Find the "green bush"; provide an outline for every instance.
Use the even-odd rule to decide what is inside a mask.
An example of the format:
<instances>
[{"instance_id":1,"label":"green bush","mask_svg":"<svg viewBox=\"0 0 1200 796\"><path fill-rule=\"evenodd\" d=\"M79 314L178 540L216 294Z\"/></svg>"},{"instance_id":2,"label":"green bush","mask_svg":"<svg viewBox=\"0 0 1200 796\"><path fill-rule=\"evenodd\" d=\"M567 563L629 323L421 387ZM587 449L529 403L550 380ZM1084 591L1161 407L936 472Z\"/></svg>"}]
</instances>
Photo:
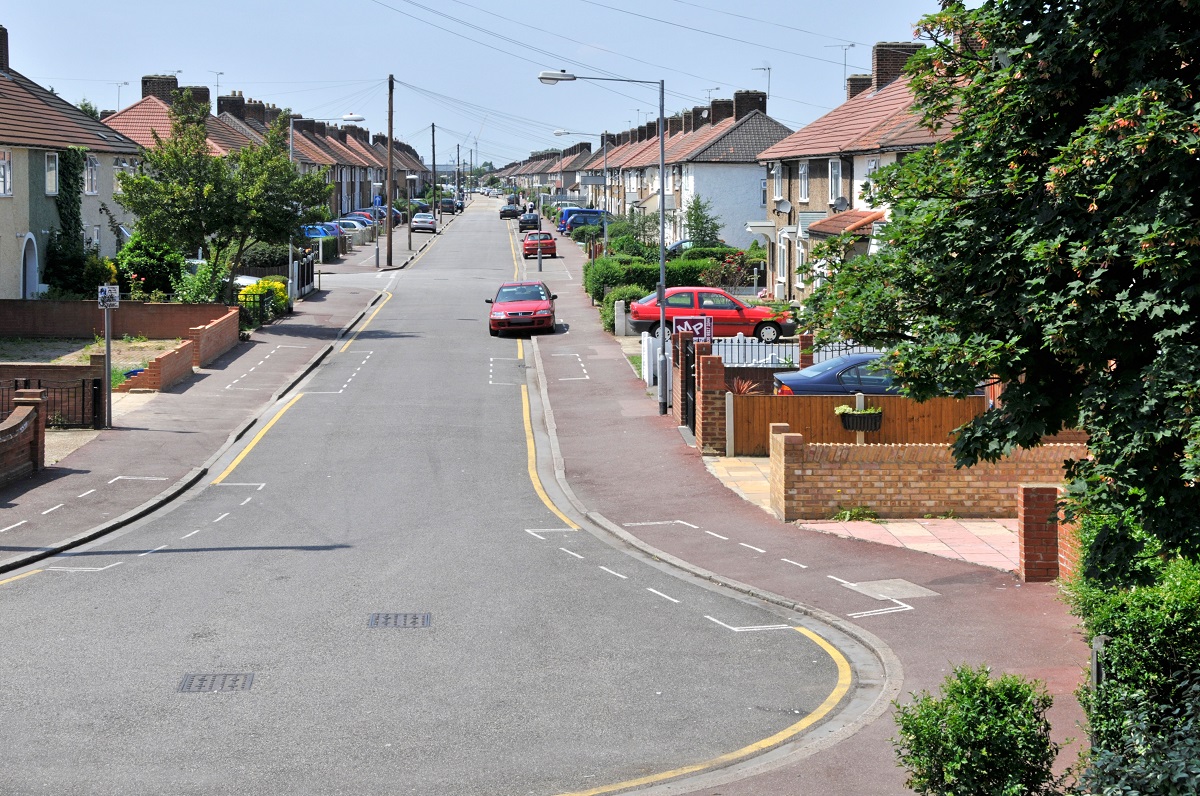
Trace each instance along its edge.
<instances>
[{"instance_id":1,"label":"green bush","mask_svg":"<svg viewBox=\"0 0 1200 796\"><path fill-rule=\"evenodd\" d=\"M239 300L251 296L264 296L266 316L273 317L280 313L279 295L276 284L261 280L241 289L238 294ZM286 306L286 290L285 292L282 306Z\"/></svg>"},{"instance_id":2,"label":"green bush","mask_svg":"<svg viewBox=\"0 0 1200 796\"><path fill-rule=\"evenodd\" d=\"M260 279L258 284L266 284L271 288L274 294L273 305L276 314L281 314L291 310L287 287L287 278L276 275L270 275Z\"/></svg>"},{"instance_id":3,"label":"green bush","mask_svg":"<svg viewBox=\"0 0 1200 796\"><path fill-rule=\"evenodd\" d=\"M657 254L657 249L638 241L633 235L625 234L613 237L610 229L609 249L614 253L649 259Z\"/></svg>"},{"instance_id":4,"label":"green bush","mask_svg":"<svg viewBox=\"0 0 1200 796\"><path fill-rule=\"evenodd\" d=\"M694 247L684 251L680 254L679 259L686 260L701 260L708 259L715 260L719 262L723 261L729 256L738 254L741 251L732 247Z\"/></svg>"},{"instance_id":5,"label":"green bush","mask_svg":"<svg viewBox=\"0 0 1200 796\"><path fill-rule=\"evenodd\" d=\"M131 288L135 280L140 282L142 291L149 293L160 291L164 293L171 293L173 280L178 279L185 266L185 258L181 253L167 246L150 241L136 231L117 254L118 283L124 292L133 292Z\"/></svg>"},{"instance_id":6,"label":"green bush","mask_svg":"<svg viewBox=\"0 0 1200 796\"><path fill-rule=\"evenodd\" d=\"M289 247L285 245L274 245L262 243L256 243L246 249L242 256L242 266L254 268L273 268L287 265L289 261Z\"/></svg>"},{"instance_id":7,"label":"green bush","mask_svg":"<svg viewBox=\"0 0 1200 796\"><path fill-rule=\"evenodd\" d=\"M581 243L587 243L602 239L604 232L603 226L599 224L591 225L581 225L574 229L571 234L571 239L576 242Z\"/></svg>"},{"instance_id":8,"label":"green bush","mask_svg":"<svg viewBox=\"0 0 1200 796\"><path fill-rule=\"evenodd\" d=\"M633 301L643 298L648 293L645 289L636 285L622 285L611 289L601 302L600 315L603 327L606 331L613 332L615 328L615 302L619 300L626 300L627 305Z\"/></svg>"},{"instance_id":9,"label":"green bush","mask_svg":"<svg viewBox=\"0 0 1200 796\"><path fill-rule=\"evenodd\" d=\"M959 666L944 680L941 699L924 692L917 694L914 704L896 707L895 719L899 727L899 737L893 740L899 762L910 772L906 785L924 796L1027 796L1057 793L1059 782L1051 770L1059 748L1050 738L1050 727L1045 715L1053 700L1040 684L1009 674L992 680L988 667Z\"/></svg>"},{"instance_id":10,"label":"green bush","mask_svg":"<svg viewBox=\"0 0 1200 796\"><path fill-rule=\"evenodd\" d=\"M642 288L648 293L656 289L659 279L659 264L639 258L610 256L598 258L584 267L584 289L595 303L600 303L606 291L622 285L634 285ZM672 261L667 263L666 287L698 285L704 261Z\"/></svg>"}]
</instances>

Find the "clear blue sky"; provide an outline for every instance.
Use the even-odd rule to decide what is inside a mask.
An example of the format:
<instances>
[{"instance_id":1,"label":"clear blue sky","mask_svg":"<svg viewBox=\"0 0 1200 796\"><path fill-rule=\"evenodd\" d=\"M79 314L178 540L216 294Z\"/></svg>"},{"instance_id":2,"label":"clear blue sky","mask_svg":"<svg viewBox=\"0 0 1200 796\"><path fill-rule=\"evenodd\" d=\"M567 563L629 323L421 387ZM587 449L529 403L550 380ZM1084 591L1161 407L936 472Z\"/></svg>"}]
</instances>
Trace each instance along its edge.
<instances>
[{"instance_id":1,"label":"clear blue sky","mask_svg":"<svg viewBox=\"0 0 1200 796\"><path fill-rule=\"evenodd\" d=\"M819 0L558 0L536 3L502 3L491 0L359 0L337 3L302 0L286 3L220 0L189 4L127 0L113 4L57 0L49 17L46 3L9 3L0 20L9 31L11 66L74 103L86 98L101 108L115 108L119 89L122 108L140 97L140 76L178 70L181 84L231 90L317 118L359 113L373 132L387 132L386 76L396 76L394 133L429 159L431 122L438 126L438 163L449 162L458 143L464 152L477 143L476 163L491 159L497 166L527 157L531 150L565 146L582 139L553 136L555 128L592 133L635 126L657 112L657 87L580 81L545 87L535 79L542 69L665 82L667 114L748 89L766 90L770 66L769 114L795 130L843 101L843 54L847 73L870 72L870 46L877 41L911 41L914 21L938 8L936 0L872 0L850 5Z\"/></svg>"}]
</instances>

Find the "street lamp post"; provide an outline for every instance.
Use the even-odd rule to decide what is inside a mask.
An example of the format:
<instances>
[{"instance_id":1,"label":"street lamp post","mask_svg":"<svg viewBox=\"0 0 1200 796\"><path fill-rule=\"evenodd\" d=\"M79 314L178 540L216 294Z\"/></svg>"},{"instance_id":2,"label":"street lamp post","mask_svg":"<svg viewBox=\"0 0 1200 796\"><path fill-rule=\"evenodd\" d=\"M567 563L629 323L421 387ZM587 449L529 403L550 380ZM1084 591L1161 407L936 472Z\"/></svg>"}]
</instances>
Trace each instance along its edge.
<instances>
[{"instance_id":1,"label":"street lamp post","mask_svg":"<svg viewBox=\"0 0 1200 796\"><path fill-rule=\"evenodd\" d=\"M606 130L599 136L602 143L604 184L604 209L605 213L602 220L604 251L607 251L608 243L608 226L609 204L607 153L609 136ZM598 134L566 131L566 130L554 130L554 135L558 136L571 135L587 135L592 136Z\"/></svg>"},{"instance_id":2,"label":"street lamp post","mask_svg":"<svg viewBox=\"0 0 1200 796\"><path fill-rule=\"evenodd\" d=\"M563 71L543 71L537 76L540 82L551 86L562 81L573 81L579 79L657 85L659 90L658 127L659 149L659 180L658 193L659 215L659 254L660 276L657 291L660 318L658 331L660 343L658 369L659 415L666 415L668 402L667 381L666 343L668 333L665 312L665 284L666 280L665 235L665 80L651 81L615 78L579 76Z\"/></svg>"}]
</instances>

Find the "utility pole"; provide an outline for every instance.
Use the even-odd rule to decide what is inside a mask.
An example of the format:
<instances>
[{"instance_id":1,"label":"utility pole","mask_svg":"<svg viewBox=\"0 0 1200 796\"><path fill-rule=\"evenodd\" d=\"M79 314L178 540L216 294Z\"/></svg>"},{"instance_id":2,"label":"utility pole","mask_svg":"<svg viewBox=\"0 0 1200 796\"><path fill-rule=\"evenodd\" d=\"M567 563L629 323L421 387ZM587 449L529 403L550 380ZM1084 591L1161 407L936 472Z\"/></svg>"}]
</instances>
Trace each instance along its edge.
<instances>
[{"instance_id":1,"label":"utility pole","mask_svg":"<svg viewBox=\"0 0 1200 796\"><path fill-rule=\"evenodd\" d=\"M461 164L461 145L456 143L456 164L455 187L455 198L456 202L461 190L461 177L462 171Z\"/></svg>"},{"instance_id":2,"label":"utility pole","mask_svg":"<svg viewBox=\"0 0 1200 796\"><path fill-rule=\"evenodd\" d=\"M385 215L387 226L387 243L386 266L391 267L393 263L392 245L393 241L393 211L392 207L394 187L393 180L393 126L394 104L394 76L389 74L388 83L388 117L386 174L385 203Z\"/></svg>"},{"instance_id":3,"label":"utility pole","mask_svg":"<svg viewBox=\"0 0 1200 796\"><path fill-rule=\"evenodd\" d=\"M436 125L431 123L431 155L432 179L433 191L432 189L433 200L438 216L438 222L440 223L442 219L441 209L438 194L439 194L436 165Z\"/></svg>"}]
</instances>

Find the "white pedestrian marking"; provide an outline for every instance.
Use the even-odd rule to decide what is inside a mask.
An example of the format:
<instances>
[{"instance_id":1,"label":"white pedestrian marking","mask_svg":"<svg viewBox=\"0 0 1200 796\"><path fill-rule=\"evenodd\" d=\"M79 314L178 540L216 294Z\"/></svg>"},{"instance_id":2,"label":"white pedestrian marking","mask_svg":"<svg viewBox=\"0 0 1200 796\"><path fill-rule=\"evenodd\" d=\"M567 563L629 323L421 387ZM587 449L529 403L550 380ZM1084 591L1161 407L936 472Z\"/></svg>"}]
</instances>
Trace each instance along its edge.
<instances>
[{"instance_id":1,"label":"white pedestrian marking","mask_svg":"<svg viewBox=\"0 0 1200 796\"><path fill-rule=\"evenodd\" d=\"M252 500L252 497L247 497L240 505L244 506Z\"/></svg>"},{"instance_id":2,"label":"white pedestrian marking","mask_svg":"<svg viewBox=\"0 0 1200 796\"><path fill-rule=\"evenodd\" d=\"M228 512L222 514L214 520L213 519L213 523L219 522L230 514Z\"/></svg>"},{"instance_id":3,"label":"white pedestrian marking","mask_svg":"<svg viewBox=\"0 0 1200 796\"><path fill-rule=\"evenodd\" d=\"M185 539L196 534L200 532L200 528L187 534L182 537L179 538L184 539Z\"/></svg>"},{"instance_id":4,"label":"white pedestrian marking","mask_svg":"<svg viewBox=\"0 0 1200 796\"><path fill-rule=\"evenodd\" d=\"M6 527L2 529L0 529L0 533L17 528L18 527L27 523L26 519Z\"/></svg>"},{"instance_id":5,"label":"white pedestrian marking","mask_svg":"<svg viewBox=\"0 0 1200 796\"><path fill-rule=\"evenodd\" d=\"M95 489L91 489L77 496L77 498L81 498L91 494L96 491Z\"/></svg>"},{"instance_id":6,"label":"white pedestrian marking","mask_svg":"<svg viewBox=\"0 0 1200 796\"><path fill-rule=\"evenodd\" d=\"M759 553L764 553L767 552L763 549L750 545L746 543L738 543L739 545L755 551Z\"/></svg>"},{"instance_id":7,"label":"white pedestrian marking","mask_svg":"<svg viewBox=\"0 0 1200 796\"><path fill-rule=\"evenodd\" d=\"M808 566L791 560L786 558L782 558L781 561L788 563L801 568L808 568Z\"/></svg>"},{"instance_id":8,"label":"white pedestrian marking","mask_svg":"<svg viewBox=\"0 0 1200 796\"><path fill-rule=\"evenodd\" d=\"M566 548L560 547L559 549L564 552L578 559L583 559L583 556L572 551Z\"/></svg>"},{"instance_id":9,"label":"white pedestrian marking","mask_svg":"<svg viewBox=\"0 0 1200 796\"><path fill-rule=\"evenodd\" d=\"M836 581L843 584L851 584L851 582L831 575L827 575L827 577Z\"/></svg>"},{"instance_id":10,"label":"white pedestrian marking","mask_svg":"<svg viewBox=\"0 0 1200 796\"><path fill-rule=\"evenodd\" d=\"M256 368L258 366L254 366L249 369L249 372L253 372Z\"/></svg>"},{"instance_id":11,"label":"white pedestrian marking","mask_svg":"<svg viewBox=\"0 0 1200 796\"><path fill-rule=\"evenodd\" d=\"M623 527L633 527L652 526L663 525L680 524L693 529L698 529L698 526L692 524L681 520L672 520L668 521L655 521L647 522L623 523Z\"/></svg>"},{"instance_id":12,"label":"white pedestrian marking","mask_svg":"<svg viewBox=\"0 0 1200 796\"><path fill-rule=\"evenodd\" d=\"M765 630L789 629L793 626L785 624L737 627L731 626L709 615L705 615L705 618L725 628L734 632L747 632Z\"/></svg>"},{"instance_id":13,"label":"white pedestrian marking","mask_svg":"<svg viewBox=\"0 0 1200 796\"><path fill-rule=\"evenodd\" d=\"M163 481L168 480L164 477L155 477L133 476L117 476L109 481L108 484L112 484L119 480L130 480L153 481Z\"/></svg>"},{"instance_id":14,"label":"white pedestrian marking","mask_svg":"<svg viewBox=\"0 0 1200 796\"><path fill-rule=\"evenodd\" d=\"M546 538L539 535L530 529L526 529L526 533L531 535L540 540L544 540Z\"/></svg>"},{"instance_id":15,"label":"white pedestrian marking","mask_svg":"<svg viewBox=\"0 0 1200 796\"><path fill-rule=\"evenodd\" d=\"M151 550L147 551L141 554L138 554L138 557L142 557L150 554L157 551L168 547L168 545L162 545Z\"/></svg>"},{"instance_id":16,"label":"white pedestrian marking","mask_svg":"<svg viewBox=\"0 0 1200 796\"><path fill-rule=\"evenodd\" d=\"M46 515L60 508L66 504L61 503L53 507L42 512L41 513L42 515Z\"/></svg>"},{"instance_id":17,"label":"white pedestrian marking","mask_svg":"<svg viewBox=\"0 0 1200 796\"><path fill-rule=\"evenodd\" d=\"M603 566L598 567L605 571L622 579L628 579L627 576Z\"/></svg>"},{"instance_id":18,"label":"white pedestrian marking","mask_svg":"<svg viewBox=\"0 0 1200 796\"><path fill-rule=\"evenodd\" d=\"M723 536L714 532L709 531L705 531L705 533L719 539L728 541L729 537Z\"/></svg>"},{"instance_id":19,"label":"white pedestrian marking","mask_svg":"<svg viewBox=\"0 0 1200 796\"><path fill-rule=\"evenodd\" d=\"M647 587L647 591L651 592L672 602L678 604L680 601L667 595L652 588Z\"/></svg>"}]
</instances>

